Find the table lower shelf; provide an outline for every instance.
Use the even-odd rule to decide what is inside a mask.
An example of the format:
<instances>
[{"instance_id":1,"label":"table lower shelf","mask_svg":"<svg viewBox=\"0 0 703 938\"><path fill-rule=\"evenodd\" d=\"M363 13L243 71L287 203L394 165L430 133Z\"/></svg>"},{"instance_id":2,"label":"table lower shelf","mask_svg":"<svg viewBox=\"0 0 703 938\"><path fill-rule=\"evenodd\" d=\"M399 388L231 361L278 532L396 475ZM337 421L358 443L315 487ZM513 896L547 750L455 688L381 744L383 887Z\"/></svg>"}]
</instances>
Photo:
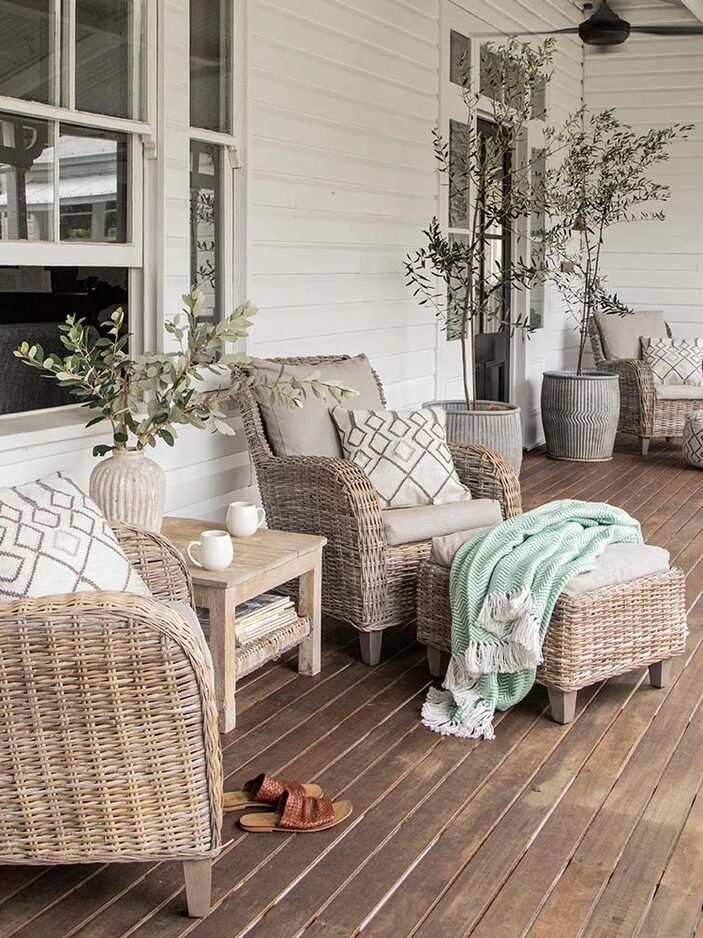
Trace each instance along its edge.
<instances>
[{"instance_id":1,"label":"table lower shelf","mask_svg":"<svg viewBox=\"0 0 703 938\"><path fill-rule=\"evenodd\" d=\"M274 630L262 638L236 647L236 674L238 679L262 666L297 645L310 634L311 629L310 620L305 617L300 617L295 620L284 625Z\"/></svg>"}]
</instances>

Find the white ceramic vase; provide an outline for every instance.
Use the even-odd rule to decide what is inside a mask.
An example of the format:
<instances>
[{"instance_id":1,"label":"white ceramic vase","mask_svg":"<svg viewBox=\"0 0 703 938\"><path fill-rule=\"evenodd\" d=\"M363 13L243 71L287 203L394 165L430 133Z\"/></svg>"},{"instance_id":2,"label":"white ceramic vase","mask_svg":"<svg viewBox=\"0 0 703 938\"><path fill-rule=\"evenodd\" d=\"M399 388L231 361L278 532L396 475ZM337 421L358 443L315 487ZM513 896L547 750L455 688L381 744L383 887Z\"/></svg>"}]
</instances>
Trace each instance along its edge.
<instances>
[{"instance_id":1,"label":"white ceramic vase","mask_svg":"<svg viewBox=\"0 0 703 938\"><path fill-rule=\"evenodd\" d=\"M122 450L114 450L111 456L97 464L91 473L90 484L90 495L109 521L120 521L158 532L161 528L165 508L166 486L165 473L157 463L146 457L143 450Z\"/></svg>"}]
</instances>

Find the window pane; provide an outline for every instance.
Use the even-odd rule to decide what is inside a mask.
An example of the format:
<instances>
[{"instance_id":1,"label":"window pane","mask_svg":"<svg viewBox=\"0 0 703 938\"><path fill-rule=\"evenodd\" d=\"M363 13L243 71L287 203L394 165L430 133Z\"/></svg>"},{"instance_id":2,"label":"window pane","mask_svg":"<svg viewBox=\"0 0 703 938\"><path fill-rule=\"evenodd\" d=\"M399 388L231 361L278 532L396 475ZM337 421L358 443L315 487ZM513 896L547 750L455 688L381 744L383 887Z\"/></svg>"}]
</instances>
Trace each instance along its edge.
<instances>
[{"instance_id":1,"label":"window pane","mask_svg":"<svg viewBox=\"0 0 703 938\"><path fill-rule=\"evenodd\" d=\"M468 84L470 79L470 68L471 62L470 55L471 47L469 38L457 32L452 30L450 34L450 82L459 85Z\"/></svg>"},{"instance_id":2,"label":"window pane","mask_svg":"<svg viewBox=\"0 0 703 938\"><path fill-rule=\"evenodd\" d=\"M469 229L469 178L466 159L469 136L468 124L450 119L449 138L449 228Z\"/></svg>"},{"instance_id":3,"label":"window pane","mask_svg":"<svg viewBox=\"0 0 703 938\"><path fill-rule=\"evenodd\" d=\"M191 228L191 283L198 286L205 295L203 318L213 320L218 318L217 288L218 248L220 233L219 187L221 150L217 147L193 141L191 145L191 201L190 206Z\"/></svg>"},{"instance_id":4,"label":"window pane","mask_svg":"<svg viewBox=\"0 0 703 938\"><path fill-rule=\"evenodd\" d=\"M0 113L0 238L10 240L51 240L53 236L53 209L54 199L53 176L53 123Z\"/></svg>"},{"instance_id":5,"label":"window pane","mask_svg":"<svg viewBox=\"0 0 703 938\"><path fill-rule=\"evenodd\" d=\"M446 338L449 342L461 338L462 330L463 307L466 296L468 277L468 266L461 261L452 272L448 290L447 305ZM449 241L452 246L460 244L468 247L469 241L468 235L460 234L449 234Z\"/></svg>"},{"instance_id":6,"label":"window pane","mask_svg":"<svg viewBox=\"0 0 703 938\"><path fill-rule=\"evenodd\" d=\"M0 94L12 97L55 104L53 97L52 26L52 0L4 0L0 5Z\"/></svg>"},{"instance_id":7,"label":"window pane","mask_svg":"<svg viewBox=\"0 0 703 938\"><path fill-rule=\"evenodd\" d=\"M194 127L230 133L230 92L231 58L230 40L231 32L231 0L191 0L190 7L190 124Z\"/></svg>"},{"instance_id":8,"label":"window pane","mask_svg":"<svg viewBox=\"0 0 703 938\"><path fill-rule=\"evenodd\" d=\"M60 240L72 241L81 240L95 242L124 242L128 241L127 220L128 190L128 136L119 133L86 129L62 124L60 129L59 156Z\"/></svg>"},{"instance_id":9,"label":"window pane","mask_svg":"<svg viewBox=\"0 0 703 938\"><path fill-rule=\"evenodd\" d=\"M2 380L0 384L0 415L74 404L79 401L59 387L56 381L46 378L14 357L12 352L23 341L41 345L45 353L68 354L60 341L58 326L70 314L76 314L94 326L108 318L117 306L121 306L126 311L124 331L128 331L128 272L126 268L64 267L0 267L0 360L2 364Z\"/></svg>"},{"instance_id":10,"label":"window pane","mask_svg":"<svg viewBox=\"0 0 703 938\"><path fill-rule=\"evenodd\" d=\"M140 78L142 63L141 44L145 31L139 19L142 7L139 0L76 0L76 34L75 103L78 110L118 117L138 119L142 116Z\"/></svg>"}]
</instances>

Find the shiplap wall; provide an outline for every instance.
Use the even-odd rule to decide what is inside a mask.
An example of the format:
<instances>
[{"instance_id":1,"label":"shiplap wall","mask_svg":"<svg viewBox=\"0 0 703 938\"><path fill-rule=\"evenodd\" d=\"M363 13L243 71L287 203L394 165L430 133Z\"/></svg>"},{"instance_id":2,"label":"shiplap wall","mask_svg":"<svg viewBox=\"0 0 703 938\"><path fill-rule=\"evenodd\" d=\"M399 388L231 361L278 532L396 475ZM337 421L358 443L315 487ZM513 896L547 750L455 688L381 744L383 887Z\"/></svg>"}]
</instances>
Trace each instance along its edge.
<instances>
[{"instance_id":1,"label":"shiplap wall","mask_svg":"<svg viewBox=\"0 0 703 938\"><path fill-rule=\"evenodd\" d=\"M593 110L616 106L619 116L640 132L676 122L697 124L689 140L675 145L671 159L657 168L654 177L671 185L671 199L663 205L666 221L623 225L612 228L607 236L605 259L610 284L626 302L638 309L663 309L675 334L700 335L703 328L703 37L671 38L633 36L613 53L587 55L585 65L586 101ZM698 22L682 5L642 0L623 0L616 9L632 23L694 23Z\"/></svg>"},{"instance_id":2,"label":"shiplap wall","mask_svg":"<svg viewBox=\"0 0 703 938\"><path fill-rule=\"evenodd\" d=\"M419 240L421 231L436 210L437 183L430 141L437 113L438 14L436 0L258 0L250 6L250 100L252 132L249 294L261 308L248 350L256 356L367 353L380 374L392 406L412 405L435 395L435 319L412 300L403 282L402 258Z\"/></svg>"}]
</instances>

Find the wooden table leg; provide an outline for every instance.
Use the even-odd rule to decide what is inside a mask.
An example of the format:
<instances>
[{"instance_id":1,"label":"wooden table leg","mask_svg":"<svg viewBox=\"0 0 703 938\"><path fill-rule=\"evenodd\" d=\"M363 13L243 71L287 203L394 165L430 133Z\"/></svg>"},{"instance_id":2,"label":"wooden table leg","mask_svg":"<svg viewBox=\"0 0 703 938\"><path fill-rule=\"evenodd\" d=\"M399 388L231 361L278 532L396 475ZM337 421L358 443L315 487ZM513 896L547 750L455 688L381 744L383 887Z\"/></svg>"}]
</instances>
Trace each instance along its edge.
<instances>
[{"instance_id":1,"label":"wooden table leg","mask_svg":"<svg viewBox=\"0 0 703 938\"><path fill-rule=\"evenodd\" d=\"M314 565L311 569L300 576L299 581L299 598L298 609L299 615L309 618L311 627L309 635L299 644L298 661L298 669L300 674L313 675L320 673L321 667L321 552L318 552Z\"/></svg>"},{"instance_id":2,"label":"wooden table leg","mask_svg":"<svg viewBox=\"0 0 703 938\"><path fill-rule=\"evenodd\" d=\"M226 733L235 728L236 722L235 697L236 683L235 632L235 620L234 616L235 602L234 589L210 590L209 612L210 616L210 630L209 641L213 662L215 678L215 691L217 702L220 733Z\"/></svg>"}]
</instances>

